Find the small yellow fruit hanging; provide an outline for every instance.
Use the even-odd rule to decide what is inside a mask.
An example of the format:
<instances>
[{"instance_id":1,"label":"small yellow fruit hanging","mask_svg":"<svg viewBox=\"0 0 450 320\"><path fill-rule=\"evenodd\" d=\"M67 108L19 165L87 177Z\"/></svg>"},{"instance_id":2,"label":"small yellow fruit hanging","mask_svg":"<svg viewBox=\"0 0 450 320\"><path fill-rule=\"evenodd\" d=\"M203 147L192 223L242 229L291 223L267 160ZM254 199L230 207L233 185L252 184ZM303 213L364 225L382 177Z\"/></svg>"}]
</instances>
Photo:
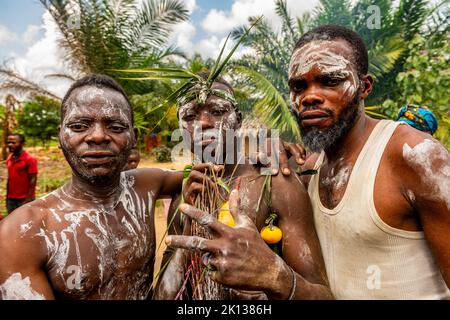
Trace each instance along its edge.
<instances>
[{"instance_id":1,"label":"small yellow fruit hanging","mask_svg":"<svg viewBox=\"0 0 450 320\"><path fill-rule=\"evenodd\" d=\"M218 221L229 226L229 227L233 227L235 226L235 222L233 217L229 209L229 202L227 201L220 207L218 217Z\"/></svg>"},{"instance_id":2,"label":"small yellow fruit hanging","mask_svg":"<svg viewBox=\"0 0 450 320\"><path fill-rule=\"evenodd\" d=\"M262 228L260 232L260 234L262 238L266 243L271 244L275 244L279 242L282 238L282 230L278 227L273 225L273 221L277 218L277 214L273 213L266 219L265 223L269 225Z\"/></svg>"},{"instance_id":3,"label":"small yellow fruit hanging","mask_svg":"<svg viewBox=\"0 0 450 320\"><path fill-rule=\"evenodd\" d=\"M281 229L276 226L270 225L272 226L266 226L262 228L260 233L262 238L266 243L271 244L275 244L279 242L282 238L282 233Z\"/></svg>"}]
</instances>

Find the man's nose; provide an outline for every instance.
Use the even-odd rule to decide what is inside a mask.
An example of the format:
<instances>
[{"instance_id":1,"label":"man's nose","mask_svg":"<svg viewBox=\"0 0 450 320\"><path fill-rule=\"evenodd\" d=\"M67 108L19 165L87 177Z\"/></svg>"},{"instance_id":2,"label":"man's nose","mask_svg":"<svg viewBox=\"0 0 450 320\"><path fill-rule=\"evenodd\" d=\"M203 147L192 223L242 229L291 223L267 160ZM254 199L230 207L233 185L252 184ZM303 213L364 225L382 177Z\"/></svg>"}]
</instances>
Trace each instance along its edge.
<instances>
[{"instance_id":1,"label":"man's nose","mask_svg":"<svg viewBox=\"0 0 450 320\"><path fill-rule=\"evenodd\" d=\"M214 124L215 124L210 113L206 112L201 112L198 119L198 125L200 129L207 129L214 128Z\"/></svg>"},{"instance_id":2,"label":"man's nose","mask_svg":"<svg viewBox=\"0 0 450 320\"><path fill-rule=\"evenodd\" d=\"M99 123L96 123L91 129L89 133L85 139L87 143L91 142L97 144L101 144L105 142L110 142L110 137L106 129L103 124Z\"/></svg>"}]
</instances>

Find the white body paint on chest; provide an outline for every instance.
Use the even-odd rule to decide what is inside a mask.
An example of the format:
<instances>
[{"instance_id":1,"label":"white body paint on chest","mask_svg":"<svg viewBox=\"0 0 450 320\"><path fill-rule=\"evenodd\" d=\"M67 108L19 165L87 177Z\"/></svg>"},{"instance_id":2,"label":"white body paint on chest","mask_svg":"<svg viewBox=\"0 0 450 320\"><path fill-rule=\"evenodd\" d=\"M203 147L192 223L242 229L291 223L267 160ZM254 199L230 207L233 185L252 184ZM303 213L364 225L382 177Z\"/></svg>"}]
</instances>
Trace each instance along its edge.
<instances>
[{"instance_id":1,"label":"white body paint on chest","mask_svg":"<svg viewBox=\"0 0 450 320\"><path fill-rule=\"evenodd\" d=\"M347 184L351 171L352 168L348 166L341 168L334 176L334 167L331 171L331 175L325 178L322 183L327 186L332 186L334 191L335 190L339 190L340 189Z\"/></svg>"},{"instance_id":2,"label":"white body paint on chest","mask_svg":"<svg viewBox=\"0 0 450 320\"><path fill-rule=\"evenodd\" d=\"M438 201L443 201L450 211L450 155L448 150L439 143L429 139L426 139L421 143L412 148L405 143L403 147L403 156L413 169L419 169L420 175L423 180L429 189L429 196ZM437 167L432 166L438 162L442 162L442 166Z\"/></svg>"},{"instance_id":3,"label":"white body paint on chest","mask_svg":"<svg viewBox=\"0 0 450 320\"><path fill-rule=\"evenodd\" d=\"M19 273L14 273L2 284L0 286L0 297L5 300L45 300L45 297L34 290L31 286L31 281L29 277L22 278L22 275Z\"/></svg>"},{"instance_id":4,"label":"white body paint on chest","mask_svg":"<svg viewBox=\"0 0 450 320\"><path fill-rule=\"evenodd\" d=\"M130 247L129 252L136 258L146 258L151 241L149 229L151 225L150 216L153 204L154 193L148 192L148 202L137 194L133 187L135 183L134 177L122 173L120 182L122 189L117 204L110 212L106 212L103 207L81 210L76 210L70 202L64 200L58 195L60 203L57 209L69 213L64 214L63 219L54 219L61 223L70 223L65 228L58 232L41 229L37 236L42 237L46 244L49 255L48 264L54 266L57 277L66 282L68 270L74 269L73 262L69 263L69 257L73 257L75 252L77 270L79 270L79 277L88 279L94 275L85 274L87 260L86 253L80 252L79 242L81 238L89 238L97 249L97 257L100 282L102 288L107 270L126 268L123 264L130 263L129 258L122 261L116 261L116 254L126 247ZM129 279L129 299L145 299L136 288L141 288L143 283L148 280L144 273L137 279ZM106 299L113 297L115 282L124 280L113 277L108 280L107 292L101 292L101 297ZM121 204L125 212L117 226L110 222L118 219L115 210L118 204ZM127 239L123 239L124 234L120 235L115 230L121 225ZM52 216L58 216L57 211L52 211ZM63 193L65 197L70 197L67 193ZM79 285L74 287L79 289Z\"/></svg>"}]
</instances>

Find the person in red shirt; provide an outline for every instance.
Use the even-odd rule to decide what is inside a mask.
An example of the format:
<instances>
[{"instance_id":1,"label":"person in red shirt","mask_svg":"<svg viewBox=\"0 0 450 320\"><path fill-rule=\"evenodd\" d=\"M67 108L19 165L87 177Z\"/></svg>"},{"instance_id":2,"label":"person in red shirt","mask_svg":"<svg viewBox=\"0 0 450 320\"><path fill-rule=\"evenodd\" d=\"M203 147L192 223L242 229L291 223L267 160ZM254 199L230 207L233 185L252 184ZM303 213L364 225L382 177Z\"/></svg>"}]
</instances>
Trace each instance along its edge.
<instances>
[{"instance_id":1,"label":"person in red shirt","mask_svg":"<svg viewBox=\"0 0 450 320\"><path fill-rule=\"evenodd\" d=\"M7 160L8 175L7 192L7 208L8 214L22 205L35 199L35 192L37 177L37 160L24 150L25 137L21 134L10 134L7 139L7 144L10 154Z\"/></svg>"}]
</instances>

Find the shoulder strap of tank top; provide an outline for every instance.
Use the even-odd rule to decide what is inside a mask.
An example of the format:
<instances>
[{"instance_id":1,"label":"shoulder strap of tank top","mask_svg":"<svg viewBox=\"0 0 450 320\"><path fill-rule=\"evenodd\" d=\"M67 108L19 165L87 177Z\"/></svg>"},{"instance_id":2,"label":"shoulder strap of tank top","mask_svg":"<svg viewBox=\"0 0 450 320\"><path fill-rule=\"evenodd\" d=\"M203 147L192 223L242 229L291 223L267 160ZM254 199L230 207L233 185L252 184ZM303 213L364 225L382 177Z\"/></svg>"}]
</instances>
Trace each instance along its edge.
<instances>
[{"instance_id":1,"label":"shoulder strap of tank top","mask_svg":"<svg viewBox=\"0 0 450 320\"><path fill-rule=\"evenodd\" d=\"M381 120L373 130L373 131L363 148L360 154L353 170L356 171L361 170L368 173L370 178L377 172L381 158L388 143L399 123L389 120Z\"/></svg>"},{"instance_id":2,"label":"shoulder strap of tank top","mask_svg":"<svg viewBox=\"0 0 450 320\"><path fill-rule=\"evenodd\" d=\"M312 175L308 186L308 191L311 196L313 192L313 188L317 185L317 181L315 180L319 179L319 171L320 167L324 161L325 153L326 152L322 151L316 161L313 168L315 170L317 170L317 173Z\"/></svg>"}]
</instances>

